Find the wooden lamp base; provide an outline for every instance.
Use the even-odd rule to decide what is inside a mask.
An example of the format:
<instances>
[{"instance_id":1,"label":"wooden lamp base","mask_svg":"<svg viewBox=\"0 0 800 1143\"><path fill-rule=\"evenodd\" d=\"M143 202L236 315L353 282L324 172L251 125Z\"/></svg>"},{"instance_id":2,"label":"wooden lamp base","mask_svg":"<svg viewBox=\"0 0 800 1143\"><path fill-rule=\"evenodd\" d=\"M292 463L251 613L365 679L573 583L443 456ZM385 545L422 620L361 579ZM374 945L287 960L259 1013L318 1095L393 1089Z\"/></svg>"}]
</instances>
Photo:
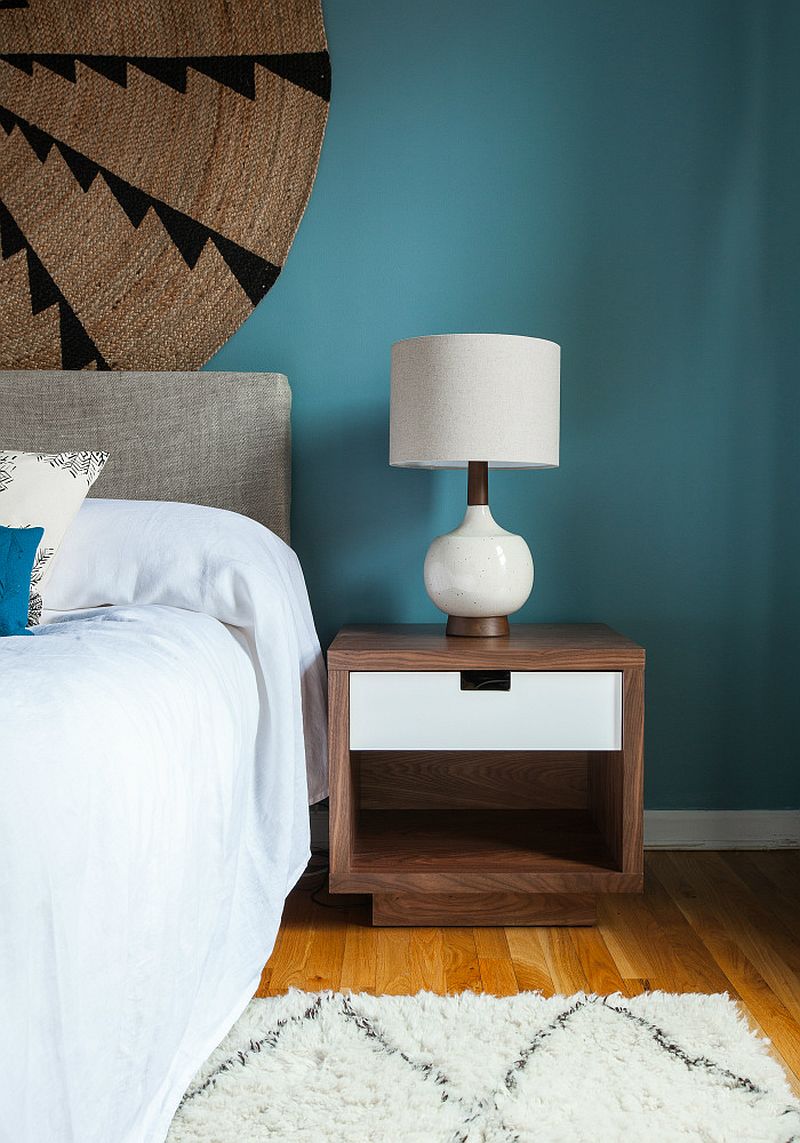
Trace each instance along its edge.
<instances>
[{"instance_id":1,"label":"wooden lamp base","mask_svg":"<svg viewBox=\"0 0 800 1143\"><path fill-rule=\"evenodd\" d=\"M510 632L508 616L471 617L448 615L446 630L446 636L487 637L485 636L508 636Z\"/></svg>"}]
</instances>

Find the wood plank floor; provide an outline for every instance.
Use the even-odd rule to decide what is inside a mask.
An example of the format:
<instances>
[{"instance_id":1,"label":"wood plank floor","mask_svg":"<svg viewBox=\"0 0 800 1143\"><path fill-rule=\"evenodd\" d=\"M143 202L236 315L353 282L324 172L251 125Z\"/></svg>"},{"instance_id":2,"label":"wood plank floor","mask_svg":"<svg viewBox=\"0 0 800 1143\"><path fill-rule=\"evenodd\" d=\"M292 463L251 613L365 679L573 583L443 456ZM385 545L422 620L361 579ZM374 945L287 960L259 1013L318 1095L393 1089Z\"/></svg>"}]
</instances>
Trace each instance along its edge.
<instances>
[{"instance_id":1,"label":"wood plank floor","mask_svg":"<svg viewBox=\"0 0 800 1143\"><path fill-rule=\"evenodd\" d=\"M356 899L346 908L326 908L310 900L310 882L304 882L288 899L275 949L264 971L257 996L281 994L291 986L311 991L327 988L389 994L412 994L423 988L440 993L470 990L505 995L532 989L565 994L583 990L606 994L619 991L627 995L658 989L674 992L727 992L739 1002L754 1027L770 1038L775 1053L793 1077L800 1094L800 850L760 852L649 852L646 859L646 888L644 896L609 896L601 899L597 928L372 929L367 908Z\"/></svg>"}]
</instances>

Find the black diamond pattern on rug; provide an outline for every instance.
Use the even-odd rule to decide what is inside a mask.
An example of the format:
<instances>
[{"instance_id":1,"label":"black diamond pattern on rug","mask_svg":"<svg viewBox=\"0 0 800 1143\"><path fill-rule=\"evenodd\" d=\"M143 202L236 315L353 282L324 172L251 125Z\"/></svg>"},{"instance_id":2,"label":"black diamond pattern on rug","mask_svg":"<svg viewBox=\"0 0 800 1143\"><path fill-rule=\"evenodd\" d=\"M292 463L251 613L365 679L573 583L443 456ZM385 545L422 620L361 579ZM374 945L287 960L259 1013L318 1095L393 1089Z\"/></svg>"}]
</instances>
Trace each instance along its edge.
<instances>
[{"instance_id":1,"label":"black diamond pattern on rug","mask_svg":"<svg viewBox=\"0 0 800 1143\"><path fill-rule=\"evenodd\" d=\"M212 1088L223 1075L247 1066L256 1055L278 1049L288 1028L324 1018L341 1019L357 1030L371 1050L401 1059L421 1083L432 1084L439 1090L439 1100L463 1114L459 1128L452 1137L452 1143L466 1143L474 1139L490 1139L495 1143L517 1143L520 1134L503 1120L501 1092L513 1093L533 1058L544 1044L568 1029L580 1014L599 1009L624 1022L630 1022L655 1050L670 1057L688 1070L712 1076L726 1089L748 1096L767 1096L768 1092L746 1076L737 1074L707 1055L690 1053L660 1027L627 1008L619 998L579 995L568 1000L555 1017L537 1030L530 1040L509 1057L507 1070L498 1083L492 1082L481 1094L460 1094L445 1072L443 1062L425 1058L415 1058L414 1054L392 1039L359 1005L357 997L322 992L302 1011L278 1021L264 1033L224 1059L196 1086L187 1091L181 1103L182 1108L202 1093ZM787 1108L786 1113L794 1123L797 1109ZM297 1052L296 1041L291 1051ZM787 1134L786 1143L793 1143Z\"/></svg>"}]
</instances>

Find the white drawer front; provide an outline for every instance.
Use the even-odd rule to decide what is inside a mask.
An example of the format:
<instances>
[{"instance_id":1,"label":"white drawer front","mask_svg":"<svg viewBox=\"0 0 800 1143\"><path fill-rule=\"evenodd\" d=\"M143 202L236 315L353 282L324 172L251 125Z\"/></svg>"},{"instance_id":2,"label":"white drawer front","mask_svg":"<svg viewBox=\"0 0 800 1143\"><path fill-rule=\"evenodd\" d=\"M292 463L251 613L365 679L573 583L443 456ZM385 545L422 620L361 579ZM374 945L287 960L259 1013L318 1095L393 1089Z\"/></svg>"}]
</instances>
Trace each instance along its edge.
<instances>
[{"instance_id":1,"label":"white drawer front","mask_svg":"<svg viewBox=\"0 0 800 1143\"><path fill-rule=\"evenodd\" d=\"M621 750L622 672L520 672L512 672L509 691L462 690L460 672L352 672L350 676L350 745L352 750Z\"/></svg>"}]
</instances>

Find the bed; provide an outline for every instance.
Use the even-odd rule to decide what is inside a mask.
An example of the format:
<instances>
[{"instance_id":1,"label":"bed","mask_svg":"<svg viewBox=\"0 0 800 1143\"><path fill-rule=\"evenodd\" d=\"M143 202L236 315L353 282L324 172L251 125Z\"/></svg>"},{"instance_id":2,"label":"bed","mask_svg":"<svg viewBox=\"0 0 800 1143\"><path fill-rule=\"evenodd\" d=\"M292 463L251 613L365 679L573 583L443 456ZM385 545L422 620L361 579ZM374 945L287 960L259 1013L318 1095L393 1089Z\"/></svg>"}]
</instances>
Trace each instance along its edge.
<instances>
[{"instance_id":1,"label":"bed","mask_svg":"<svg viewBox=\"0 0 800 1143\"><path fill-rule=\"evenodd\" d=\"M290 392L285 377L273 374L146 374L0 373L0 435L4 447L47 452L77 447L108 450L110 459L60 547L45 595L43 624L31 638L0 639L0 1004L0 1140L19 1143L161 1143L190 1076L247 1005L273 946L284 900L309 858L308 804L326 795L324 670L300 567L288 541L290 486Z\"/></svg>"}]
</instances>

